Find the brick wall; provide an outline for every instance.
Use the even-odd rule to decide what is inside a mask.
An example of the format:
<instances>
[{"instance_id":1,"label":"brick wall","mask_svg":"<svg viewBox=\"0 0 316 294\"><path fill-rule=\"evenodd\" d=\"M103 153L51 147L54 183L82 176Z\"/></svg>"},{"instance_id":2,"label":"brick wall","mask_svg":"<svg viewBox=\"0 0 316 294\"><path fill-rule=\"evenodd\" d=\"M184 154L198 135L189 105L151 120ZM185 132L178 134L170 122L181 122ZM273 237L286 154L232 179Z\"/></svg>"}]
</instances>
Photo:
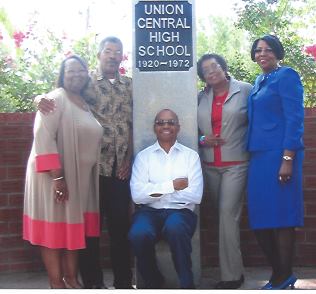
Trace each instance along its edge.
<instances>
[{"instance_id":1,"label":"brick wall","mask_svg":"<svg viewBox=\"0 0 316 294\"><path fill-rule=\"evenodd\" d=\"M31 147L33 134L32 135L33 122L35 115L34 113L0 113L0 272L8 272L34 270L38 270L43 268L38 248L21 239L22 225L23 195L25 171L27 161ZM107 238L106 229L102 236L102 245L101 249L104 254L103 265L109 267L109 248Z\"/></svg>"},{"instance_id":2,"label":"brick wall","mask_svg":"<svg viewBox=\"0 0 316 294\"><path fill-rule=\"evenodd\" d=\"M9 272L33 270L38 270L43 268L37 248L29 244L21 239L21 226L25 168L32 141L32 126L34 117L34 113L0 113L0 272ZM305 130L305 140L306 148L304 168L305 221L305 226L297 232L297 245L295 265L316 266L316 146L316 108L314 109L306 109ZM206 194L201 207L201 242L202 266L207 267L218 265L217 254L217 227L215 214ZM241 224L241 232L242 248L245 264L249 266L264 265L265 261L254 239L252 232L248 230L246 208L245 206ZM102 238L103 265L109 267L109 250L106 228Z\"/></svg>"}]
</instances>

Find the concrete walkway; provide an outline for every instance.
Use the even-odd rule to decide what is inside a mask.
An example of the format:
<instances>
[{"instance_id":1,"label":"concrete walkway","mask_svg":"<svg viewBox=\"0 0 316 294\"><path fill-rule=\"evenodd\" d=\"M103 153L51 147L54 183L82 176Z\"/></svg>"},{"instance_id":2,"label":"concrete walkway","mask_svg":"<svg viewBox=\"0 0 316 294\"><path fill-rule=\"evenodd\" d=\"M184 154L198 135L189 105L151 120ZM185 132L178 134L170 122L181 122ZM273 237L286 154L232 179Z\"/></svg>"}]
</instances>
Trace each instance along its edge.
<instances>
[{"instance_id":1,"label":"concrete walkway","mask_svg":"<svg viewBox=\"0 0 316 294\"><path fill-rule=\"evenodd\" d=\"M0 289L49 289L46 272L28 272L26 273L22 273L0 274ZM258 289L267 282L265 281L269 276L269 268L265 267L249 267L245 269L245 282L241 289ZM295 268L294 271L298 279L297 283L295 285L296 289L312 289L316 290L316 267L303 268ZM212 269L206 269L202 271L202 275L201 282L199 286L200 289L212 289L214 284L219 280L219 270L214 268ZM112 275L110 270L105 270L104 273L105 282L109 289L115 289L112 286Z\"/></svg>"}]
</instances>

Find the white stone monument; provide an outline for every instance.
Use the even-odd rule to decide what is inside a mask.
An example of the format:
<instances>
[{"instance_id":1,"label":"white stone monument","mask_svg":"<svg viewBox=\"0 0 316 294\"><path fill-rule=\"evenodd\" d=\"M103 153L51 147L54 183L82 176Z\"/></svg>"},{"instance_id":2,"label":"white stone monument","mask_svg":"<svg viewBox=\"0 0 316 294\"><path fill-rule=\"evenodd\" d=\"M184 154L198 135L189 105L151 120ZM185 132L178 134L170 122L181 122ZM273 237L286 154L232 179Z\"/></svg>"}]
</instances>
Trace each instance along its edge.
<instances>
[{"instance_id":1,"label":"white stone monument","mask_svg":"<svg viewBox=\"0 0 316 294\"><path fill-rule=\"evenodd\" d=\"M195 150L198 146L197 123L197 87L195 19L195 5L194 0L186 1L182 0L170 1L134 1L133 6L133 105L134 154L155 142L156 138L153 132L153 125L155 116L160 109L169 108L176 112L179 117L181 128L178 138L179 142ZM159 266L165 278L167 288L178 288L178 279L171 258L168 243L158 242L156 249ZM193 251L192 255L193 269L196 286L198 286L200 278L200 231L198 222L196 232L192 240ZM141 279L137 276L137 282L141 287ZM199 208L197 207L195 212L199 215Z\"/></svg>"}]
</instances>

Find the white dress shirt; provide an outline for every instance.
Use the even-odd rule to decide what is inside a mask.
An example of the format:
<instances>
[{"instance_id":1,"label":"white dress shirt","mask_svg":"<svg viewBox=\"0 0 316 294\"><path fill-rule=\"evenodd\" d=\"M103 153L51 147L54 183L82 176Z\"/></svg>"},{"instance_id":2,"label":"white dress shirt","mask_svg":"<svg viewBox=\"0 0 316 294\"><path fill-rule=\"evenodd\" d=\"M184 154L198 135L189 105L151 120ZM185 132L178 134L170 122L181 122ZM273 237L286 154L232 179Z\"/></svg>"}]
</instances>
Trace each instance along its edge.
<instances>
[{"instance_id":1,"label":"white dress shirt","mask_svg":"<svg viewBox=\"0 0 316 294\"><path fill-rule=\"evenodd\" d=\"M203 192L203 179L200 161L198 153L191 149L177 142L171 148L167 154L157 142L138 153L133 164L132 175L130 184L132 197L133 201L137 204L143 204L156 209L166 208L175 209L180 209L187 208L193 211L196 204L200 204ZM172 181L177 178L188 178L188 187L182 190L176 191ZM152 197L151 194L163 194L158 197Z\"/></svg>"}]
</instances>

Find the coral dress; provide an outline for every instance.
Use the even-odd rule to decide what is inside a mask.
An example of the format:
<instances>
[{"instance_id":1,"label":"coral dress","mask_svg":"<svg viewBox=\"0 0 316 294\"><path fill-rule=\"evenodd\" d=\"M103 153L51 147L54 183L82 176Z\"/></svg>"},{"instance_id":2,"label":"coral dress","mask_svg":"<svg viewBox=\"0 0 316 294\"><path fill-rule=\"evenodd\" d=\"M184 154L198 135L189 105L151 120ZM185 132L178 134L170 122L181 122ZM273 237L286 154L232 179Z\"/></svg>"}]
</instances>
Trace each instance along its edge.
<instances>
[{"instance_id":1,"label":"coral dress","mask_svg":"<svg viewBox=\"0 0 316 294\"><path fill-rule=\"evenodd\" d=\"M33 244L51 248L64 248L70 250L85 248L85 236L100 236L100 230L98 175L99 173L98 163L103 130L101 126L91 113L78 107L69 100L64 89L58 88L47 95L55 99L57 108L54 112L46 116L37 111L34 126L34 140L27 167L25 190L23 222L23 238ZM49 170L63 168L69 194L69 200L64 203L56 203L54 194L52 178L49 174Z\"/></svg>"}]
</instances>

